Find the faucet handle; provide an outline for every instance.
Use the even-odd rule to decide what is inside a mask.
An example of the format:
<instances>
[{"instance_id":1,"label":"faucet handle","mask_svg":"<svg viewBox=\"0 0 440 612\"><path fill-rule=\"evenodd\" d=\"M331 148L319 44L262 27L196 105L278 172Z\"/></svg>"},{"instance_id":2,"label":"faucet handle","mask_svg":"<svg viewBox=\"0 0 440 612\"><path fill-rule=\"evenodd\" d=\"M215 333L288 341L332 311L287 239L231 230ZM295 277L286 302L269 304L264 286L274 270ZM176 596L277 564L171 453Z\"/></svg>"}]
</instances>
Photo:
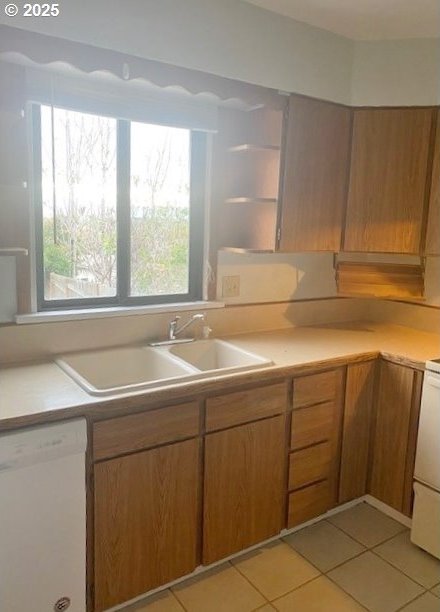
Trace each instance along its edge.
<instances>
[{"instance_id":1,"label":"faucet handle","mask_svg":"<svg viewBox=\"0 0 440 612\"><path fill-rule=\"evenodd\" d=\"M181 317L177 315L169 322L168 329L169 329L168 338L170 340L174 340L176 336L175 335L178 323Z\"/></svg>"},{"instance_id":2,"label":"faucet handle","mask_svg":"<svg viewBox=\"0 0 440 612\"><path fill-rule=\"evenodd\" d=\"M204 325L202 329L202 335L203 339L209 339L210 333L212 332L212 328L208 326L210 325Z\"/></svg>"}]
</instances>

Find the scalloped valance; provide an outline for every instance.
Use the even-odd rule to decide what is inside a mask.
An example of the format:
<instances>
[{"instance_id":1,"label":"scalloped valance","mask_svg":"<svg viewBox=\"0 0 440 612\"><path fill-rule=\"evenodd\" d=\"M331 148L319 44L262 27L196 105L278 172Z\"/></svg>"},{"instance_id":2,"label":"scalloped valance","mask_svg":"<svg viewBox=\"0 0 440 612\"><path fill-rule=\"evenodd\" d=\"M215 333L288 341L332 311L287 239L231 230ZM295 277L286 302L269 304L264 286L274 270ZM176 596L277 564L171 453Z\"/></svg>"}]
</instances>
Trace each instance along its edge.
<instances>
[{"instance_id":1,"label":"scalloped valance","mask_svg":"<svg viewBox=\"0 0 440 612\"><path fill-rule=\"evenodd\" d=\"M142 80L156 87L167 89L184 91L193 96L208 98L220 105L240 107L247 110L264 106L281 109L284 103L284 97L274 90L194 70L183 68L114 51L28 31L0 24L0 60L37 65L47 67L54 65L63 65L85 74L100 73L108 73L122 81Z\"/></svg>"}]
</instances>

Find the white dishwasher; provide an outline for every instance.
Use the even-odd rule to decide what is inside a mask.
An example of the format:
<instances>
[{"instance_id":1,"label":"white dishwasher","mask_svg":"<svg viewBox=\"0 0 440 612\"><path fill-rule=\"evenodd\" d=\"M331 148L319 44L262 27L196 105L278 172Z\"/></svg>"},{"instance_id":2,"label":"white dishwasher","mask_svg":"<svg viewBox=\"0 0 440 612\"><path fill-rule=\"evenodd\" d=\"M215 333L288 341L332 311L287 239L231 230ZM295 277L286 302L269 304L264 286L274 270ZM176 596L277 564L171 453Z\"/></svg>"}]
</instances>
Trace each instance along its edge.
<instances>
[{"instance_id":1,"label":"white dishwasher","mask_svg":"<svg viewBox=\"0 0 440 612\"><path fill-rule=\"evenodd\" d=\"M440 360L427 361L423 384L414 476L414 507L411 534L411 541L440 559Z\"/></svg>"},{"instance_id":2,"label":"white dishwasher","mask_svg":"<svg viewBox=\"0 0 440 612\"><path fill-rule=\"evenodd\" d=\"M0 435L0 612L51 612L56 611L85 612L86 523L85 453L87 437L85 419L79 419L62 423L26 429Z\"/></svg>"}]
</instances>

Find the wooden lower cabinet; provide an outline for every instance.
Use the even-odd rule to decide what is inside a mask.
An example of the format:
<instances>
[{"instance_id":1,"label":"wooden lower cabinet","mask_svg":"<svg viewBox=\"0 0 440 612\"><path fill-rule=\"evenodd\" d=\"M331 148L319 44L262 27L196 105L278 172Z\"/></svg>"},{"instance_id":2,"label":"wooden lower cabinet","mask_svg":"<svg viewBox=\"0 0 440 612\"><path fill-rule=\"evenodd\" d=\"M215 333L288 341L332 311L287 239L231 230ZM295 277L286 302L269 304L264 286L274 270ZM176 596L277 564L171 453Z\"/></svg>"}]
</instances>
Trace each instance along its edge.
<instances>
[{"instance_id":1,"label":"wooden lower cabinet","mask_svg":"<svg viewBox=\"0 0 440 612\"><path fill-rule=\"evenodd\" d=\"M293 384L293 410L291 416L290 447L288 477L288 500L287 527L290 528L318 516L336 505L338 500L337 490L339 478L341 429L342 425L344 376L346 368L337 368L332 370L295 378Z\"/></svg>"},{"instance_id":2,"label":"wooden lower cabinet","mask_svg":"<svg viewBox=\"0 0 440 612\"><path fill-rule=\"evenodd\" d=\"M193 571L197 565L199 489L199 438L189 440L101 462L94 466L94 493L95 515L94 535L95 547L95 612L101 611L121 603Z\"/></svg>"},{"instance_id":3,"label":"wooden lower cabinet","mask_svg":"<svg viewBox=\"0 0 440 612\"><path fill-rule=\"evenodd\" d=\"M372 445L372 458L369 493L395 509L410 516L412 509L412 484L417 432L420 408L421 389L423 374L407 367L381 360L379 368L378 387L374 417L375 421Z\"/></svg>"},{"instance_id":4,"label":"wooden lower cabinet","mask_svg":"<svg viewBox=\"0 0 440 612\"><path fill-rule=\"evenodd\" d=\"M285 474L285 414L214 433L206 435L205 444L204 512L203 523L203 564L209 564L278 534L283 527Z\"/></svg>"},{"instance_id":5,"label":"wooden lower cabinet","mask_svg":"<svg viewBox=\"0 0 440 612\"><path fill-rule=\"evenodd\" d=\"M234 390L206 398L205 432L201 438L199 403L191 402L95 423L93 433L94 473L94 550L89 556L94 558L94 612L108 609L190 573L200 564L208 565L279 534L284 527L291 528L315 517L335 506L368 493L409 516L412 508L412 484L423 372L381 359L297 377L243 390ZM290 384L293 392L291 413L287 412Z\"/></svg>"},{"instance_id":6,"label":"wooden lower cabinet","mask_svg":"<svg viewBox=\"0 0 440 612\"><path fill-rule=\"evenodd\" d=\"M347 369L341 455L341 464L339 486L339 503L343 503L362 496L366 494L371 431L371 419L374 397L374 389L376 366L376 360L368 362L349 365Z\"/></svg>"},{"instance_id":7,"label":"wooden lower cabinet","mask_svg":"<svg viewBox=\"0 0 440 612\"><path fill-rule=\"evenodd\" d=\"M326 512L332 505L332 496L331 485L327 479L323 481L310 485L289 494L288 501L288 514L287 527L291 528L307 521Z\"/></svg>"}]
</instances>

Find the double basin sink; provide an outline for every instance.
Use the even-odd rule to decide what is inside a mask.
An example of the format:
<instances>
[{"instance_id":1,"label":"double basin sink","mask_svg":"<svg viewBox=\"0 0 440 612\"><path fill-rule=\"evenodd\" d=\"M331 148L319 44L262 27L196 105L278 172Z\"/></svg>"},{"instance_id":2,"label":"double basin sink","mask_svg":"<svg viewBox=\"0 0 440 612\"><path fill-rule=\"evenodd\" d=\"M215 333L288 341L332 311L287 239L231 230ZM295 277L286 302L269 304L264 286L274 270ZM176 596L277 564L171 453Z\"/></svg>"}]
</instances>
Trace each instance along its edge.
<instances>
[{"instance_id":1,"label":"double basin sink","mask_svg":"<svg viewBox=\"0 0 440 612\"><path fill-rule=\"evenodd\" d=\"M147 346L138 346L73 353L59 357L56 362L69 376L91 395L102 396L125 393L188 381L196 380L210 376L250 370L273 365L272 361L237 347L225 341L213 339L177 344L171 344L158 347Z\"/></svg>"}]
</instances>

